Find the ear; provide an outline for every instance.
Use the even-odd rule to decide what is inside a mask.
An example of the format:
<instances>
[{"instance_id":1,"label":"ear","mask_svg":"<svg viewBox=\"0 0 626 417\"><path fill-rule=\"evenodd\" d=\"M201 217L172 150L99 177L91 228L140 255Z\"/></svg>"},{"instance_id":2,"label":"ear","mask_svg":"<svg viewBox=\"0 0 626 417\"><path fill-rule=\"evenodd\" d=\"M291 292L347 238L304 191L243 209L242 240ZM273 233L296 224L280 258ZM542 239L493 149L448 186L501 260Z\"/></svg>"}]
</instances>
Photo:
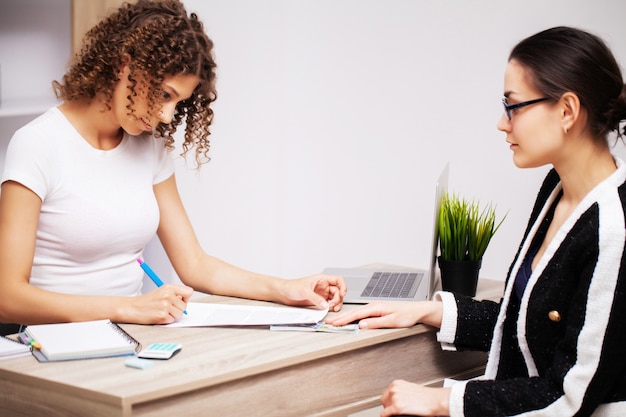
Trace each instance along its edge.
<instances>
[{"instance_id":1,"label":"ear","mask_svg":"<svg viewBox=\"0 0 626 417\"><path fill-rule=\"evenodd\" d=\"M118 74L119 78L123 77L125 73L129 72L129 65L131 61L131 58L129 54L125 53L121 55L121 63L120 65Z\"/></svg>"},{"instance_id":2,"label":"ear","mask_svg":"<svg viewBox=\"0 0 626 417\"><path fill-rule=\"evenodd\" d=\"M562 95L560 100L561 110L561 121L563 130L567 134L579 119L581 115L581 110L580 101L577 95L571 92L567 92Z\"/></svg>"}]
</instances>

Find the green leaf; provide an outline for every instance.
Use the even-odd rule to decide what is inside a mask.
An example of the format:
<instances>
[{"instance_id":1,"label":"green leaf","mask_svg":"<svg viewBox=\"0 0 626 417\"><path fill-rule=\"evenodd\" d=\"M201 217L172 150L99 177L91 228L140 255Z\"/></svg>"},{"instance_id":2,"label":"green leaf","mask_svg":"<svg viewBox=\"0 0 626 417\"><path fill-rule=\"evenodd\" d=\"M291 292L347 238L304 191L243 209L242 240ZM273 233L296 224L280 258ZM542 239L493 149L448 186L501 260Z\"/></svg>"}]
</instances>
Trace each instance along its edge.
<instances>
[{"instance_id":1,"label":"green leaf","mask_svg":"<svg viewBox=\"0 0 626 417\"><path fill-rule=\"evenodd\" d=\"M491 203L481 210L480 205L477 201L465 199L453 194L445 193L441 198L437 222L439 237L439 244L442 258L450 260L477 260L482 258L491 240L507 216L505 215L496 226L496 215L495 208Z\"/></svg>"}]
</instances>

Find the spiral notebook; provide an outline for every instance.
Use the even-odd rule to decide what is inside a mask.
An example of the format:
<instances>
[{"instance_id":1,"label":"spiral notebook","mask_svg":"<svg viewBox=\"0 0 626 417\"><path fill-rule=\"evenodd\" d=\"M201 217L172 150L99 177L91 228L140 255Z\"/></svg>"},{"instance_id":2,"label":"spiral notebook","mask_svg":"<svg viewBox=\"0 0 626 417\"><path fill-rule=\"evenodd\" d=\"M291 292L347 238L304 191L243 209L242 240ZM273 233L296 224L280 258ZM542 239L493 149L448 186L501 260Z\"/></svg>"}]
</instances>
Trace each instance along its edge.
<instances>
[{"instance_id":1,"label":"spiral notebook","mask_svg":"<svg viewBox=\"0 0 626 417\"><path fill-rule=\"evenodd\" d=\"M97 358L132 355L141 350L141 344L115 323L108 320L91 321L53 324L31 325L19 336L22 342L33 346L33 355L41 362Z\"/></svg>"},{"instance_id":2,"label":"spiral notebook","mask_svg":"<svg viewBox=\"0 0 626 417\"><path fill-rule=\"evenodd\" d=\"M0 335L0 359L6 359L13 358L21 356L29 355L31 352L30 346L20 343L16 341Z\"/></svg>"}]
</instances>

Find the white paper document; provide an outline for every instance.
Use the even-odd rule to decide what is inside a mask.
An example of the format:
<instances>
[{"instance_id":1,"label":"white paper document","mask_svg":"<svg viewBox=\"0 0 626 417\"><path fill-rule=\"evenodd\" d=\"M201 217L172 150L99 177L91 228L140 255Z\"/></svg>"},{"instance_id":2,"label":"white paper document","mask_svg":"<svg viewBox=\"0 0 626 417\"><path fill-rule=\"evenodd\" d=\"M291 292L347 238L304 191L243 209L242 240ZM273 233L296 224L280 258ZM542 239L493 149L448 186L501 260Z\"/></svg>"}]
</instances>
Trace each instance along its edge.
<instances>
[{"instance_id":1,"label":"white paper document","mask_svg":"<svg viewBox=\"0 0 626 417\"><path fill-rule=\"evenodd\" d=\"M276 331L294 331L315 332L338 333L359 333L359 328L358 324L349 324L341 326L335 326L322 322L317 323L307 324L298 323L300 324L285 324L271 325L269 330Z\"/></svg>"},{"instance_id":2,"label":"white paper document","mask_svg":"<svg viewBox=\"0 0 626 417\"><path fill-rule=\"evenodd\" d=\"M185 315L175 322L164 326L175 327L232 326L255 326L264 325L287 324L316 323L324 319L329 309L321 310L309 308L302 308L283 306L272 307L268 306L235 305L229 304L203 303L188 303Z\"/></svg>"}]
</instances>

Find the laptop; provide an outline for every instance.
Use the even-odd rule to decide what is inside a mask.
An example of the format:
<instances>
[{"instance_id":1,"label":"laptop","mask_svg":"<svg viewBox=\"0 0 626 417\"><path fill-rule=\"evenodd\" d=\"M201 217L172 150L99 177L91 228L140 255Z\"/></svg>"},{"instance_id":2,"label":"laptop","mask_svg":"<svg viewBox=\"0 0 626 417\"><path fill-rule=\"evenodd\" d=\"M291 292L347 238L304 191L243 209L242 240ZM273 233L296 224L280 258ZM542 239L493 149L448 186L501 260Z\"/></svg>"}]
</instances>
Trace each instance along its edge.
<instances>
[{"instance_id":1,"label":"laptop","mask_svg":"<svg viewBox=\"0 0 626 417\"><path fill-rule=\"evenodd\" d=\"M347 285L347 293L342 302L349 304L365 304L376 300L397 301L422 301L431 299L437 283L436 262L438 243L438 236L437 225L440 201L443 194L447 191L449 172L449 163L447 163L439 175L435 189L435 198L432 231L432 241L430 257L430 265L428 269L385 268L381 269L337 268L324 268L323 273L343 276Z\"/></svg>"}]
</instances>

